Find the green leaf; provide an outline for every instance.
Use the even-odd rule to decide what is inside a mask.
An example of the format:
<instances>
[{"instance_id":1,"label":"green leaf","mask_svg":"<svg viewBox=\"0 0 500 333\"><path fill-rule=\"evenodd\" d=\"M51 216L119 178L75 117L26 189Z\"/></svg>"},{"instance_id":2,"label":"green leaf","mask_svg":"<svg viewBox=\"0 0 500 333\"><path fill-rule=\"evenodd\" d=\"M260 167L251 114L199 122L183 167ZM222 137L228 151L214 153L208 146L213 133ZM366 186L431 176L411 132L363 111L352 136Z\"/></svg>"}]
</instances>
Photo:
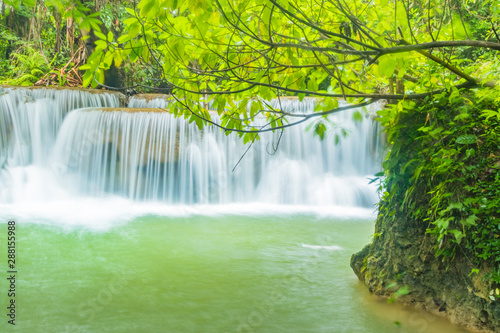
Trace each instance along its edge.
<instances>
[{"instance_id":1,"label":"green leaf","mask_svg":"<svg viewBox=\"0 0 500 333\"><path fill-rule=\"evenodd\" d=\"M479 274L479 269L472 269L468 276L469 277L474 274Z\"/></svg>"},{"instance_id":2,"label":"green leaf","mask_svg":"<svg viewBox=\"0 0 500 333\"><path fill-rule=\"evenodd\" d=\"M464 236L465 236L464 233L459 230L453 229L454 230L450 230L450 234L451 232L455 237L457 243L460 244L461 241Z\"/></svg>"},{"instance_id":3,"label":"green leaf","mask_svg":"<svg viewBox=\"0 0 500 333\"><path fill-rule=\"evenodd\" d=\"M466 154L467 158L468 158L475 155L475 150L472 148L466 150Z\"/></svg>"},{"instance_id":4,"label":"green leaf","mask_svg":"<svg viewBox=\"0 0 500 333\"><path fill-rule=\"evenodd\" d=\"M96 51L103 50L107 48L107 43L105 41L101 40L97 40L96 42L95 40L96 50Z\"/></svg>"},{"instance_id":5,"label":"green leaf","mask_svg":"<svg viewBox=\"0 0 500 333\"><path fill-rule=\"evenodd\" d=\"M487 120L492 117L496 117L499 121L500 119L500 111L487 110L483 110L481 116L479 117L485 117Z\"/></svg>"},{"instance_id":6,"label":"green leaf","mask_svg":"<svg viewBox=\"0 0 500 333\"><path fill-rule=\"evenodd\" d=\"M107 39L106 35L105 35L102 33L98 31L94 31L95 35L100 39L106 41L104 40L108 40Z\"/></svg>"},{"instance_id":7,"label":"green leaf","mask_svg":"<svg viewBox=\"0 0 500 333\"><path fill-rule=\"evenodd\" d=\"M476 215L471 215L464 220L459 221L465 226L472 226L476 225L476 223L475 221L479 219Z\"/></svg>"},{"instance_id":8,"label":"green leaf","mask_svg":"<svg viewBox=\"0 0 500 333\"><path fill-rule=\"evenodd\" d=\"M362 112L356 111L353 114L353 120L356 121L362 121L363 119L363 115L360 113Z\"/></svg>"},{"instance_id":9,"label":"green leaf","mask_svg":"<svg viewBox=\"0 0 500 333\"><path fill-rule=\"evenodd\" d=\"M443 131L443 127L439 127L429 132L429 135L432 137L436 139L438 139L441 137L437 135Z\"/></svg>"},{"instance_id":10,"label":"green leaf","mask_svg":"<svg viewBox=\"0 0 500 333\"><path fill-rule=\"evenodd\" d=\"M317 91L318 89L318 85L315 78L311 77L310 77L307 83L307 89L310 91Z\"/></svg>"},{"instance_id":11,"label":"green leaf","mask_svg":"<svg viewBox=\"0 0 500 333\"><path fill-rule=\"evenodd\" d=\"M393 57L389 55L385 55L380 58L378 67L379 75L384 76L388 78L392 77L396 68L396 61Z\"/></svg>"},{"instance_id":12,"label":"green leaf","mask_svg":"<svg viewBox=\"0 0 500 333\"><path fill-rule=\"evenodd\" d=\"M477 138L474 135L468 134L464 135L463 135L457 138L456 141L459 144L473 144L477 142Z\"/></svg>"},{"instance_id":13,"label":"green leaf","mask_svg":"<svg viewBox=\"0 0 500 333\"><path fill-rule=\"evenodd\" d=\"M129 8L125 8L126 12L128 12L130 15L135 16L136 16L136 13L133 9Z\"/></svg>"},{"instance_id":14,"label":"green leaf","mask_svg":"<svg viewBox=\"0 0 500 333\"><path fill-rule=\"evenodd\" d=\"M172 46L174 53L181 59L185 58L184 57L184 47L185 49L184 42L181 40L177 40Z\"/></svg>"},{"instance_id":15,"label":"green leaf","mask_svg":"<svg viewBox=\"0 0 500 333\"><path fill-rule=\"evenodd\" d=\"M449 224L453 219L453 217L450 217L446 218L441 218L431 223L435 224L438 229L441 232L447 229L448 229Z\"/></svg>"},{"instance_id":16,"label":"green leaf","mask_svg":"<svg viewBox=\"0 0 500 333\"><path fill-rule=\"evenodd\" d=\"M251 133L245 133L243 137L243 144L247 144L249 142L254 140L255 136L255 134Z\"/></svg>"},{"instance_id":17,"label":"green leaf","mask_svg":"<svg viewBox=\"0 0 500 333\"><path fill-rule=\"evenodd\" d=\"M87 70L83 76L82 79L82 86L84 87L88 87L90 84L93 78L93 72L91 70Z\"/></svg>"},{"instance_id":18,"label":"green leaf","mask_svg":"<svg viewBox=\"0 0 500 333\"><path fill-rule=\"evenodd\" d=\"M143 0L138 4L138 8L140 8L140 15L142 16L146 16L150 17L150 15L154 15L155 13L154 9L156 5L156 1L154 0Z\"/></svg>"},{"instance_id":19,"label":"green leaf","mask_svg":"<svg viewBox=\"0 0 500 333\"><path fill-rule=\"evenodd\" d=\"M130 29L128 31L128 35L130 38L131 39L137 36L141 31L141 27L138 23L134 23L136 24L131 25Z\"/></svg>"},{"instance_id":20,"label":"green leaf","mask_svg":"<svg viewBox=\"0 0 500 333\"><path fill-rule=\"evenodd\" d=\"M463 204L461 203L453 203L451 204L443 211L446 212L450 211L454 209L461 210L463 208Z\"/></svg>"},{"instance_id":21,"label":"green leaf","mask_svg":"<svg viewBox=\"0 0 500 333\"><path fill-rule=\"evenodd\" d=\"M322 140L324 140L325 136L326 128L326 126L321 122L315 126L314 133L316 135Z\"/></svg>"}]
</instances>

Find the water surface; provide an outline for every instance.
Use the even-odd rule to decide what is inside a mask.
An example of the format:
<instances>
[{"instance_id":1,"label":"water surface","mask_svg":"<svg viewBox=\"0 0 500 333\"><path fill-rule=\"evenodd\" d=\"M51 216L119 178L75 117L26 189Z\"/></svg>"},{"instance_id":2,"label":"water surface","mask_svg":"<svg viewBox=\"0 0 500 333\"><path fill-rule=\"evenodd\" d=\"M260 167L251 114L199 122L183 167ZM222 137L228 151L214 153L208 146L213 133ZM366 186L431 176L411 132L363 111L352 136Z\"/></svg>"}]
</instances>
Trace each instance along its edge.
<instances>
[{"instance_id":1,"label":"water surface","mask_svg":"<svg viewBox=\"0 0 500 333\"><path fill-rule=\"evenodd\" d=\"M224 214L217 216L188 215L174 217L144 216L100 230L81 226L65 226L28 221L17 221L18 236L18 313L15 331L22 332L304 332L463 332L442 319L377 300L369 295L365 287L361 286L349 266L350 255L370 241L373 225L370 218L336 218L305 214L252 216ZM7 290L6 279L1 279L0 290ZM4 237L2 237L2 257L6 257ZM8 298L2 293L2 304L6 304ZM2 224L3 234L7 225Z\"/></svg>"}]
</instances>

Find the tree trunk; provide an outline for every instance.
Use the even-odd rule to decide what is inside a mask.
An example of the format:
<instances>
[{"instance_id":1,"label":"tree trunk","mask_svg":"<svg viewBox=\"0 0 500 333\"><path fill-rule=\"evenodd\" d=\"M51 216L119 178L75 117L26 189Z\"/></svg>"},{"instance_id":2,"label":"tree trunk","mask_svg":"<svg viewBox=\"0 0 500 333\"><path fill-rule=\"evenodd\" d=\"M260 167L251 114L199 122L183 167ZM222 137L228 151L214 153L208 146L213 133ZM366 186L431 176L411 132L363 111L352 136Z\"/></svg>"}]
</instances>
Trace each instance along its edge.
<instances>
[{"instance_id":1,"label":"tree trunk","mask_svg":"<svg viewBox=\"0 0 500 333\"><path fill-rule=\"evenodd\" d=\"M126 87L126 76L125 71L123 67L116 67L113 62L110 68L105 75L105 84L112 87L118 88L122 88ZM112 14L110 30L113 34L115 41L121 34L121 25L119 19L120 1L112 0L107 2L112 6Z\"/></svg>"},{"instance_id":2,"label":"tree trunk","mask_svg":"<svg viewBox=\"0 0 500 333\"><path fill-rule=\"evenodd\" d=\"M70 50L71 58L74 57L74 35L75 33L73 17L72 19L71 17L67 19L66 39L68 46Z\"/></svg>"},{"instance_id":3,"label":"tree trunk","mask_svg":"<svg viewBox=\"0 0 500 333\"><path fill-rule=\"evenodd\" d=\"M60 14L54 6L53 13L56 23L56 37L55 46L54 50L55 54L59 53L61 49L61 27L62 19Z\"/></svg>"}]
</instances>

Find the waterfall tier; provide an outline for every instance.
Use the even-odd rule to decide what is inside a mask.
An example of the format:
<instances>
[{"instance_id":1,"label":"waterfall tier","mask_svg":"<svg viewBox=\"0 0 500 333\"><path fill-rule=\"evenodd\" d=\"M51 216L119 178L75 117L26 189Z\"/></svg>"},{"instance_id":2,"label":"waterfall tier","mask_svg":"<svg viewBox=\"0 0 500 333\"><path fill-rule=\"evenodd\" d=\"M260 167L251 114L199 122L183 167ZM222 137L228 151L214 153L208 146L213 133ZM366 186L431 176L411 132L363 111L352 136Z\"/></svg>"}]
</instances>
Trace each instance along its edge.
<instances>
[{"instance_id":1,"label":"waterfall tier","mask_svg":"<svg viewBox=\"0 0 500 333\"><path fill-rule=\"evenodd\" d=\"M54 145L57 134L64 118L68 112L78 108L89 107L117 107L121 104L119 94L72 89L14 88L0 86L0 169L6 162L11 166L26 166L30 164L42 164L46 161Z\"/></svg>"},{"instance_id":2,"label":"waterfall tier","mask_svg":"<svg viewBox=\"0 0 500 333\"><path fill-rule=\"evenodd\" d=\"M368 184L367 177L379 171L382 145L378 125L364 109L362 121L353 121L352 111L340 112L328 118L334 125L323 142L306 130L307 124L289 128L283 133L264 133L250 148L234 135L227 135L216 127L206 127L202 131L182 118L176 118L168 112L150 108L166 108L169 99L152 95L131 97L128 108L120 107L119 97L112 94L95 94L74 90L6 90L0 99L0 152L5 164L0 180L4 184L0 199L4 202L31 200L78 196L93 197L118 196L137 201L162 202L170 204L217 204L254 203L323 206L370 207L378 200L374 187ZM307 113L314 109L315 101L310 98L302 102L288 98L271 102L273 106L290 112ZM334 135L340 135L344 131L350 134L336 145Z\"/></svg>"}]
</instances>

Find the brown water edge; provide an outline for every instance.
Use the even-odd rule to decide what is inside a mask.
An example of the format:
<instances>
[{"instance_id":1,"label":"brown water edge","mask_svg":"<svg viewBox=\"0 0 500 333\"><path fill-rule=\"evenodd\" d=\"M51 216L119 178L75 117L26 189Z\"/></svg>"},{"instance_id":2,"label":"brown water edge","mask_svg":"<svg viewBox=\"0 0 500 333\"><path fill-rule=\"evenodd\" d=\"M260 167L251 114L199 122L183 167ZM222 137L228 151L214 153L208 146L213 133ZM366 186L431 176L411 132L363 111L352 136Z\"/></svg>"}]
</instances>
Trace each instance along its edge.
<instances>
[{"instance_id":1,"label":"brown water edge","mask_svg":"<svg viewBox=\"0 0 500 333\"><path fill-rule=\"evenodd\" d=\"M376 314L376 316L382 319L393 323L395 327L399 328L401 333L409 332L426 333L458 333L477 332L477 331L467 329L450 322L445 315L438 312L434 313L401 303L396 299L393 303L387 296L380 296L370 293L364 284L358 281L355 284L354 288L359 295L364 306L369 307L371 312Z\"/></svg>"},{"instance_id":2,"label":"brown water edge","mask_svg":"<svg viewBox=\"0 0 500 333\"><path fill-rule=\"evenodd\" d=\"M97 108L87 108L83 111L92 111L113 112L138 113L171 113L170 110L161 108L129 108L125 107L115 108L107 108L99 107ZM209 113L213 115L218 115L217 111L212 110L208 110Z\"/></svg>"},{"instance_id":3,"label":"brown water edge","mask_svg":"<svg viewBox=\"0 0 500 333\"><path fill-rule=\"evenodd\" d=\"M88 92L94 94L110 94L118 96L120 101L120 105L125 107L128 103L128 97L124 94L120 92L116 91L100 89L93 89L74 87L56 87L34 86L24 86L6 85L0 84L0 88L18 89L35 90L56 90L61 91L66 90L81 91Z\"/></svg>"},{"instance_id":4,"label":"brown water edge","mask_svg":"<svg viewBox=\"0 0 500 333\"><path fill-rule=\"evenodd\" d=\"M470 274L473 266L465 255L458 253L452 262L443 262L442 258L436 258L434 248L434 240L425 233L426 224L403 216L397 216L394 220L388 221L379 216L376 221L375 230L379 236L374 238L373 242L351 257L351 266L358 277L368 288L370 292L381 296L392 297L400 287L408 287L409 293L401 296L399 301L415 308L419 308L441 316L446 316L451 322L467 328L473 331L488 332L498 332L500 327L500 303L489 298L490 286L482 279L488 270L484 269L478 274Z\"/></svg>"},{"instance_id":5,"label":"brown water edge","mask_svg":"<svg viewBox=\"0 0 500 333\"><path fill-rule=\"evenodd\" d=\"M57 90L71 90L88 92L94 94L112 94L117 95L120 101L120 107L127 107L131 98L139 99L148 102L152 101L156 99L161 99L167 101L174 101L173 97L169 94L165 94L147 93L143 94L127 95L117 91L102 89L83 88L77 87L60 87L32 86L22 86L8 85L0 84L0 88L21 89L25 89L32 90L36 89ZM279 98L283 100L297 100L300 98L297 96L280 96ZM305 100L318 99L315 97L311 97L307 96L302 99ZM128 112L139 112L135 109L131 109L131 111L125 111ZM155 111L149 110L146 112L161 112L159 111ZM112 110L115 111L120 111L118 110Z\"/></svg>"},{"instance_id":6,"label":"brown water edge","mask_svg":"<svg viewBox=\"0 0 500 333\"><path fill-rule=\"evenodd\" d=\"M167 109L157 108L129 108L125 107L115 108L105 108L101 107L97 108L88 108L82 111L92 111L113 112L119 112L134 113L138 113L143 112L147 113L151 112L156 113L169 113L171 112Z\"/></svg>"}]
</instances>

